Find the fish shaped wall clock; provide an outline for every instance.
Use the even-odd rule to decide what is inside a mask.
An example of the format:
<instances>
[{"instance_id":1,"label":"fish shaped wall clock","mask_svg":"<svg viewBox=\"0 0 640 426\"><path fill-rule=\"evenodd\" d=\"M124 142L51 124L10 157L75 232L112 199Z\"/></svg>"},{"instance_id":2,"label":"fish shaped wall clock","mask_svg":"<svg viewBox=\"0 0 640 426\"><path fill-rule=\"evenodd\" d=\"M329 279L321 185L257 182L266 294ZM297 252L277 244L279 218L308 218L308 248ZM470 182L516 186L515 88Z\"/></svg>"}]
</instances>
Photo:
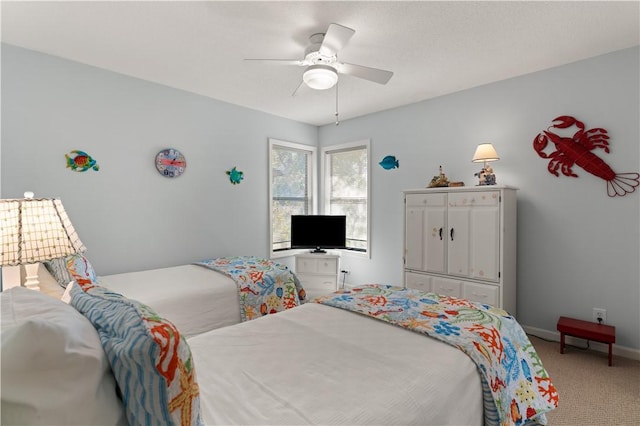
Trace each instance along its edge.
<instances>
[{"instance_id":1,"label":"fish shaped wall clock","mask_svg":"<svg viewBox=\"0 0 640 426\"><path fill-rule=\"evenodd\" d=\"M240 184L244 177L242 171L237 170L235 166L230 170L226 171L226 173L229 177L230 182L235 185Z\"/></svg>"},{"instance_id":2,"label":"fish shaped wall clock","mask_svg":"<svg viewBox=\"0 0 640 426\"><path fill-rule=\"evenodd\" d=\"M90 169L97 171L99 170L99 166L95 160L90 155L83 151L77 150L72 150L69 154L65 154L66 162L66 167L71 169L73 171L80 172L84 172Z\"/></svg>"},{"instance_id":3,"label":"fish shaped wall clock","mask_svg":"<svg viewBox=\"0 0 640 426\"><path fill-rule=\"evenodd\" d=\"M388 170L392 169L399 168L399 160L397 160L395 156L389 155L383 158L379 163L379 164L383 169Z\"/></svg>"}]
</instances>

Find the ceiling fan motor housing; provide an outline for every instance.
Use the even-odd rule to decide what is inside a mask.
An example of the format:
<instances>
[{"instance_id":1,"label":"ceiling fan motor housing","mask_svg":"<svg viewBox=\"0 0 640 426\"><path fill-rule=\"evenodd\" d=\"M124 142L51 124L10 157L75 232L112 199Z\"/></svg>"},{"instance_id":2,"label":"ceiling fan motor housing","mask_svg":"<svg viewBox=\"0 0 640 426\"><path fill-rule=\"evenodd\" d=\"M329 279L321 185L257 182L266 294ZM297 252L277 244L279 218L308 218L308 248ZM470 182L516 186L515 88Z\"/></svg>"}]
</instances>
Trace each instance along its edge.
<instances>
[{"instance_id":1,"label":"ceiling fan motor housing","mask_svg":"<svg viewBox=\"0 0 640 426\"><path fill-rule=\"evenodd\" d=\"M329 56L321 54L320 51L325 34L323 33L316 33L309 37L311 43L305 50L305 62L311 65L314 64L320 64L329 65L333 66L337 59L336 55Z\"/></svg>"},{"instance_id":2,"label":"ceiling fan motor housing","mask_svg":"<svg viewBox=\"0 0 640 426\"><path fill-rule=\"evenodd\" d=\"M325 35L324 33L317 33L310 36L309 40L311 44L305 49L305 58L304 62L309 65L303 74L303 80L310 88L318 90L325 90L334 86L338 80L338 76L336 68L334 65L337 59L336 55L328 56L321 54L320 51Z\"/></svg>"}]
</instances>

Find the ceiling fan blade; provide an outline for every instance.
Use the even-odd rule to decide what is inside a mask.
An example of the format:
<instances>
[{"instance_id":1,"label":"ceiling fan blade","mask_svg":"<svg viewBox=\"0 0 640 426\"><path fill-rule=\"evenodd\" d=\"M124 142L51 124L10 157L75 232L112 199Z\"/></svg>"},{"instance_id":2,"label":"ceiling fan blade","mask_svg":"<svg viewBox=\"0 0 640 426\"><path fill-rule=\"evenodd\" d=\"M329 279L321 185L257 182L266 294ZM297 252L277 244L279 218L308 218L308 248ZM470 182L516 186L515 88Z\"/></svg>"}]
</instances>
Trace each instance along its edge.
<instances>
[{"instance_id":1,"label":"ceiling fan blade","mask_svg":"<svg viewBox=\"0 0 640 426\"><path fill-rule=\"evenodd\" d=\"M359 65L344 63L340 63L337 70L341 73L354 76L381 84L386 84L393 75L393 72Z\"/></svg>"},{"instance_id":2,"label":"ceiling fan blade","mask_svg":"<svg viewBox=\"0 0 640 426\"><path fill-rule=\"evenodd\" d=\"M244 59L244 61L251 61L267 63L278 65L292 65L303 66L305 65L303 61L299 60L277 59Z\"/></svg>"},{"instance_id":3,"label":"ceiling fan blade","mask_svg":"<svg viewBox=\"0 0 640 426\"><path fill-rule=\"evenodd\" d=\"M338 24L331 23L325 35L319 51L320 54L327 56L333 56L345 46L351 38L355 32L355 30Z\"/></svg>"}]
</instances>

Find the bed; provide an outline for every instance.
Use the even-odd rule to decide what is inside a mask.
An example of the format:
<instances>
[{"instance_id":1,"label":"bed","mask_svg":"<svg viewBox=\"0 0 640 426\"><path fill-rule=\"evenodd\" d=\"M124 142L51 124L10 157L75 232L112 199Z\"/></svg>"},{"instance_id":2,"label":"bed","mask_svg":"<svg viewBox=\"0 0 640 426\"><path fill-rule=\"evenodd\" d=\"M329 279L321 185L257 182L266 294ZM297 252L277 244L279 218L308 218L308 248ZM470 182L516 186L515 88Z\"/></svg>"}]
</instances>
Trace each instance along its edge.
<instances>
[{"instance_id":1,"label":"bed","mask_svg":"<svg viewBox=\"0 0 640 426\"><path fill-rule=\"evenodd\" d=\"M163 317L170 318L186 337L196 335L207 331L241 322L240 310L237 285L231 278L225 275L194 264L110 275L98 276L98 283L132 299L138 300L152 307Z\"/></svg>"},{"instance_id":2,"label":"bed","mask_svg":"<svg viewBox=\"0 0 640 426\"><path fill-rule=\"evenodd\" d=\"M58 281L67 284L71 279L96 281L118 293L147 304L164 317L171 319L185 337L193 336L214 329L234 324L295 306L305 299L304 289L295 275L285 265L253 256L238 256L210 259L185 265L126 273L96 276L88 259L81 255L75 255L63 264L64 271L71 271L67 275L56 272L52 266L48 268L54 275L63 275ZM273 301L271 295L276 294L278 287L282 289L283 294ZM253 294L255 289L260 295ZM273 288L266 288L270 283Z\"/></svg>"},{"instance_id":3,"label":"bed","mask_svg":"<svg viewBox=\"0 0 640 426\"><path fill-rule=\"evenodd\" d=\"M188 340L197 369L202 417L206 424L270 424L275 425L328 424L351 425L356 424L431 425L483 425L482 387L477 370L469 358L461 351L428 338L349 312L315 303L309 303L298 308L251 323L242 324Z\"/></svg>"},{"instance_id":4,"label":"bed","mask_svg":"<svg viewBox=\"0 0 640 426\"><path fill-rule=\"evenodd\" d=\"M72 307L47 296L18 287L0 295L2 306L2 423L59 424L367 424L463 425L545 423L544 414L557 406L558 395L533 348L516 321L503 311L468 301L391 286L365 286L349 292L330 294L295 308L184 339L176 327L147 306L94 283L71 285ZM480 340L464 341L465 332L478 335ZM61 369L53 378L46 372ZM476 364L477 358L493 360Z\"/></svg>"}]
</instances>

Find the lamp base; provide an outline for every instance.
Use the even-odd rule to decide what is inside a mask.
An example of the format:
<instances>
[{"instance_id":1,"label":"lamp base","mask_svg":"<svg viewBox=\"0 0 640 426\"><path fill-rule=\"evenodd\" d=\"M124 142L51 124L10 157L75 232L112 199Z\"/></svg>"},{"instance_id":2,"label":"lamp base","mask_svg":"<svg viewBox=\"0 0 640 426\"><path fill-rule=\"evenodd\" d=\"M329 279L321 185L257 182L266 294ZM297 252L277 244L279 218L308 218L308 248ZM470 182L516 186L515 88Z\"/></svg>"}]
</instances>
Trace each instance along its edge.
<instances>
[{"instance_id":1,"label":"lamp base","mask_svg":"<svg viewBox=\"0 0 640 426\"><path fill-rule=\"evenodd\" d=\"M40 290L38 276L38 271L39 263L35 263L33 264L25 264L25 270L26 274L24 286L29 289L38 291Z\"/></svg>"},{"instance_id":2,"label":"lamp base","mask_svg":"<svg viewBox=\"0 0 640 426\"><path fill-rule=\"evenodd\" d=\"M474 176L478 176L479 180L478 186L492 185L496 185L496 177L493 170L490 166L486 165L480 172L474 174Z\"/></svg>"},{"instance_id":3,"label":"lamp base","mask_svg":"<svg viewBox=\"0 0 640 426\"><path fill-rule=\"evenodd\" d=\"M494 176L492 180L489 181L485 180L480 180L477 186L485 186L496 185L497 183Z\"/></svg>"}]
</instances>

